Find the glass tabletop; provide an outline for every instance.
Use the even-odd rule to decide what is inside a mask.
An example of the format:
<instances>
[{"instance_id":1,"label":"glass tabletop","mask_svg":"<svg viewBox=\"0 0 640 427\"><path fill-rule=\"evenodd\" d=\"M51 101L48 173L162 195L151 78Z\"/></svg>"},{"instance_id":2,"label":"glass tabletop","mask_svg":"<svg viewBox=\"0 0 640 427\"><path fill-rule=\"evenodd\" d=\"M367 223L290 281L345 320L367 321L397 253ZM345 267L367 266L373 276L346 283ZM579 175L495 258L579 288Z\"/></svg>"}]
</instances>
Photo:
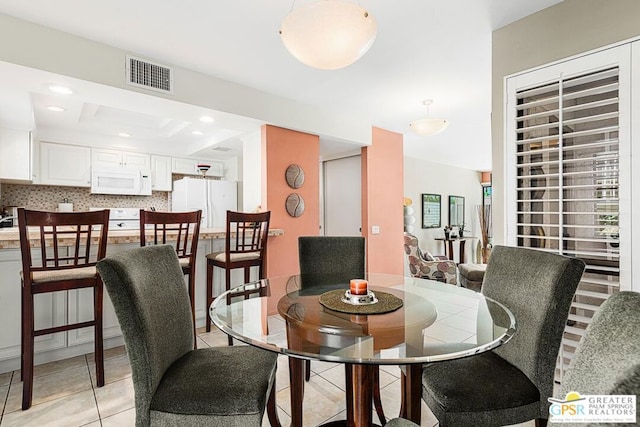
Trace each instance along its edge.
<instances>
[{"instance_id":1,"label":"glass tabletop","mask_svg":"<svg viewBox=\"0 0 640 427\"><path fill-rule=\"evenodd\" d=\"M352 314L330 309L320 303L320 296L335 290L349 290L349 283L336 283L332 278L291 276L276 277L249 283L226 292L214 300L209 310L213 323L230 336L252 345L295 357L345 363L386 364L423 363L462 357L496 348L509 340L515 331L516 323L513 315L507 307L472 290L425 279L379 274L367 274L368 289L374 293L396 296L402 301L402 306L394 311L381 314ZM304 285L309 282L313 283L312 287Z\"/></svg>"}]
</instances>

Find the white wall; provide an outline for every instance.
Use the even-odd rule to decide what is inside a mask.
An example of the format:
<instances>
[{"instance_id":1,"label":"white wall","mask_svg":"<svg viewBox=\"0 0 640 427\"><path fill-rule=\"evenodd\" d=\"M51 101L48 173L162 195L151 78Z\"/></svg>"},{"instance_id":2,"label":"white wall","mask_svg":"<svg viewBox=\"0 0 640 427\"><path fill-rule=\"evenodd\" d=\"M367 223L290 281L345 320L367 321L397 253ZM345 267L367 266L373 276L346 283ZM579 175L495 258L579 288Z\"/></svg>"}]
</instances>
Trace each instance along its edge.
<instances>
[{"instance_id":1,"label":"white wall","mask_svg":"<svg viewBox=\"0 0 640 427\"><path fill-rule=\"evenodd\" d=\"M480 236L476 206L482 205L482 188L480 178L480 172L431 162L414 158L404 157L404 196L412 199L415 219L413 233L419 240L421 248L436 255L445 253L442 243L434 240L435 237L444 237L443 227L449 223L448 216L448 195L465 196L465 220L468 229L467 235L476 237ZM424 193L441 194L441 227L436 229L421 229L422 221L421 196ZM466 259L468 263L474 261L475 251L477 240L466 242ZM457 259L457 246L455 259Z\"/></svg>"},{"instance_id":2,"label":"white wall","mask_svg":"<svg viewBox=\"0 0 640 427\"><path fill-rule=\"evenodd\" d=\"M242 210L246 212L253 212L262 202L262 183L261 178L262 174L261 149L261 131L257 131L242 137L243 146L242 167L242 181L241 185L242 201Z\"/></svg>"}]
</instances>

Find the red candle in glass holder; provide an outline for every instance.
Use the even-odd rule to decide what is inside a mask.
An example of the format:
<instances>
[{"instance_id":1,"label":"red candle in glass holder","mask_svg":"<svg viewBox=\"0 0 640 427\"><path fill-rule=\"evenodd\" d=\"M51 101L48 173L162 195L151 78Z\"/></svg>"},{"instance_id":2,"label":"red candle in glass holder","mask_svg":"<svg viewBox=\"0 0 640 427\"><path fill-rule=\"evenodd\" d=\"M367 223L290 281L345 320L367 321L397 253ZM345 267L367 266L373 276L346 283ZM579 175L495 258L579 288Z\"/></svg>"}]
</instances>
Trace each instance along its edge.
<instances>
[{"instance_id":1,"label":"red candle in glass holder","mask_svg":"<svg viewBox=\"0 0 640 427\"><path fill-rule=\"evenodd\" d=\"M367 293L367 288L368 284L367 280L361 279L351 279L350 282L350 293L353 295L366 295Z\"/></svg>"}]
</instances>

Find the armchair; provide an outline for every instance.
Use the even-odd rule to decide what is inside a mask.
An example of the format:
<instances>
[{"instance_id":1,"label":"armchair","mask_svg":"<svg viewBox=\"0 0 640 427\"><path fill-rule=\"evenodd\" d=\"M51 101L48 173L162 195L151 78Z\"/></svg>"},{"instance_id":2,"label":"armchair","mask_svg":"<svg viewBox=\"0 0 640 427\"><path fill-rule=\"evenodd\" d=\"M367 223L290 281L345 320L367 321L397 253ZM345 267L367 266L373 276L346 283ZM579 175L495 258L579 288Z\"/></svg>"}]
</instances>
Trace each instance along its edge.
<instances>
[{"instance_id":1,"label":"armchair","mask_svg":"<svg viewBox=\"0 0 640 427\"><path fill-rule=\"evenodd\" d=\"M434 257L427 253L427 256L420 250L417 237L409 233L404 232L404 250L408 258L410 274L414 277L423 278L440 281L448 284L457 285L457 270L455 262L442 256Z\"/></svg>"}]
</instances>

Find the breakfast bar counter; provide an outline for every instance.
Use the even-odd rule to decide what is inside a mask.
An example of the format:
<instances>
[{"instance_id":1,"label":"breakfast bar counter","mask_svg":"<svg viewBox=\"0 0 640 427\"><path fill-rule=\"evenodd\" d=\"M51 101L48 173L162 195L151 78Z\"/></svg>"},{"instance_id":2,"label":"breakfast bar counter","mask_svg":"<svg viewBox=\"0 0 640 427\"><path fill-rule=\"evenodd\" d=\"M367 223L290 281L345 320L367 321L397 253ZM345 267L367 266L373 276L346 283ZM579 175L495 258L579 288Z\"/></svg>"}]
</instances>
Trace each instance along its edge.
<instances>
[{"instance_id":1,"label":"breakfast bar counter","mask_svg":"<svg viewBox=\"0 0 640 427\"><path fill-rule=\"evenodd\" d=\"M4 325L0 337L0 373L20 369L21 277L22 264L18 226L10 228L0 228L0 324ZM90 320L93 315L93 293L89 290L72 290L37 296L35 301L36 323L39 328L50 327L69 321L76 322ZM91 327L56 333L38 338L35 343L36 360L38 364L93 352L93 331ZM195 270L196 290L196 326L203 326L208 310L206 302L206 255L212 252L223 251L225 246L226 228L200 228ZM138 247L140 243L139 228L109 230L108 235L107 256ZM103 313L105 349L123 344L120 327L108 294L105 292ZM224 290L224 272L220 269L214 269L214 295L220 295ZM245 282L241 269L232 272L232 285L239 285ZM285 233L283 229L269 229L269 236L276 239ZM257 268L253 268L250 276L257 279ZM31 254L39 258L39 249L35 249Z\"/></svg>"},{"instance_id":2,"label":"breakfast bar counter","mask_svg":"<svg viewBox=\"0 0 640 427\"><path fill-rule=\"evenodd\" d=\"M117 244L140 243L140 233L138 229L119 229L117 230L109 230L108 235L108 244ZM20 249L20 241L18 227L13 227L9 228L0 228L0 249ZM200 240L219 239L224 239L226 235L226 229L221 227L219 228L201 228L199 235ZM269 236L279 236L284 234L284 230L280 229L269 229Z\"/></svg>"}]
</instances>

